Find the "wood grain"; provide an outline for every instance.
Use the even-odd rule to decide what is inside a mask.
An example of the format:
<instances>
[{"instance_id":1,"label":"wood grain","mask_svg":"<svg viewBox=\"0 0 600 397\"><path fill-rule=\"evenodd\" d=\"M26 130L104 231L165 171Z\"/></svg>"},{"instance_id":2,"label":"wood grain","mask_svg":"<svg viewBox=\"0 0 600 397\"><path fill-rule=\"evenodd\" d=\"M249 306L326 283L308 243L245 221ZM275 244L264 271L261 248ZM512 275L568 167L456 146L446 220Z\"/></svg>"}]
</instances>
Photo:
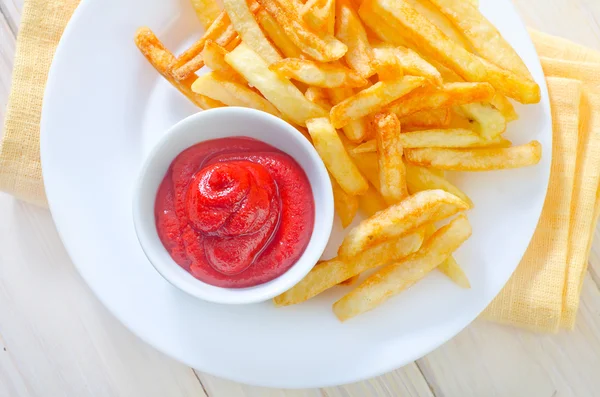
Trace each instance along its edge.
<instances>
[{"instance_id":1,"label":"wood grain","mask_svg":"<svg viewBox=\"0 0 600 397\"><path fill-rule=\"evenodd\" d=\"M583 285L582 301L575 331L556 335L539 335L478 320L449 342L424 358L403 368L368 381L332 388L290 391L247 386L193 371L153 350L130 333L99 304L78 276L60 242L48 212L22 204L0 192L0 397L59 396L150 396L302 397L423 396L429 397L508 396L512 397L593 396L600 390L600 230L596 230L595 242L591 250L589 274ZM596 0L515 0L515 7L529 26L600 50L600 2ZM10 83L17 29L23 0L0 0L0 126L3 119Z\"/></svg>"}]
</instances>

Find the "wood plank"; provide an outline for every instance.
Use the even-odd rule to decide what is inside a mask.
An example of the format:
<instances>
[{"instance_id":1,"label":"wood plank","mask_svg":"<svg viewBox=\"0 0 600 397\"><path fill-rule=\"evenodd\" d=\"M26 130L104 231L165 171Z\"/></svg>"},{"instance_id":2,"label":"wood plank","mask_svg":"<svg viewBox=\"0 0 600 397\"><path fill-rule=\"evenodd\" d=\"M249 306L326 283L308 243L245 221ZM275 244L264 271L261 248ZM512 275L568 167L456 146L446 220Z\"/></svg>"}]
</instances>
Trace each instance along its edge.
<instances>
[{"instance_id":1,"label":"wood plank","mask_svg":"<svg viewBox=\"0 0 600 397\"><path fill-rule=\"evenodd\" d=\"M4 194L0 194L0 299L0 328L6 353L2 349L0 362L2 387L12 392L5 396L24 394L30 396L191 396L206 396L193 371L148 347L116 321L92 295L74 269L59 239L48 211L23 204Z\"/></svg>"},{"instance_id":2,"label":"wood plank","mask_svg":"<svg viewBox=\"0 0 600 397\"><path fill-rule=\"evenodd\" d=\"M469 397L493 395L498 397L507 396L549 397L554 395L563 396L594 396L600 388L600 361L600 291L590 278L586 277L583 288L582 302L575 330L554 335L537 334L484 321L477 321L449 342L419 361L420 367L437 395Z\"/></svg>"},{"instance_id":3,"label":"wood plank","mask_svg":"<svg viewBox=\"0 0 600 397\"><path fill-rule=\"evenodd\" d=\"M10 87L16 40L3 14L0 14L0 126L3 126L6 108Z\"/></svg>"}]
</instances>

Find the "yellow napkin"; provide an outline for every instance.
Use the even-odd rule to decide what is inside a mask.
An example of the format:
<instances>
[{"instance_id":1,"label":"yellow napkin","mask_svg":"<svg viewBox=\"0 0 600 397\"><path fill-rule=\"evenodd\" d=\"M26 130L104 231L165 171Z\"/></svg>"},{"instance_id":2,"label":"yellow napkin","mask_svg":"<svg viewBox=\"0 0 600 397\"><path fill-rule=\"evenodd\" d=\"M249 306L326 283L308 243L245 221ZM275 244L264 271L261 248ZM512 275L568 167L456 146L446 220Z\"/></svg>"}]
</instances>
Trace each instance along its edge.
<instances>
[{"instance_id":1,"label":"yellow napkin","mask_svg":"<svg viewBox=\"0 0 600 397\"><path fill-rule=\"evenodd\" d=\"M532 242L520 265L508 284L482 316L489 319L542 331L557 331L560 327L573 328L598 209L596 205L600 172L600 81L600 54L562 39L531 31L531 35L541 57L549 88L554 120L554 141L551 183L542 216ZM12 89L7 110L3 139L0 148L0 189L28 202L42 206L46 205L39 156L39 124L43 93L49 67L58 41L79 0L27 0L23 10L14 68Z\"/></svg>"}]
</instances>

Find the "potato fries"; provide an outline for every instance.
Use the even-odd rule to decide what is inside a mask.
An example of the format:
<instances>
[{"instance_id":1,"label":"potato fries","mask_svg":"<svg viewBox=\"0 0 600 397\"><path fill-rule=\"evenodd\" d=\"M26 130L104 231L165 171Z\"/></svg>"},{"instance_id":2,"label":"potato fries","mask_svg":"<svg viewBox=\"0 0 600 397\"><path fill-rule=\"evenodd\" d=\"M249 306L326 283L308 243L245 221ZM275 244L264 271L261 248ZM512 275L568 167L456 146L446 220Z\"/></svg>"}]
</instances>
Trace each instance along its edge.
<instances>
[{"instance_id":1,"label":"potato fries","mask_svg":"<svg viewBox=\"0 0 600 397\"><path fill-rule=\"evenodd\" d=\"M427 78L433 85L441 85L443 81L441 74L436 68L424 59L416 52L409 48L401 46L396 47L385 44L374 48L375 54L382 51L388 51L395 55L399 62L404 72L409 75L421 76Z\"/></svg>"},{"instance_id":2,"label":"potato fries","mask_svg":"<svg viewBox=\"0 0 600 397\"><path fill-rule=\"evenodd\" d=\"M300 13L308 26L316 31L322 30L331 35L334 35L335 17L335 0L308 0L300 9Z\"/></svg>"},{"instance_id":3,"label":"potato fries","mask_svg":"<svg viewBox=\"0 0 600 397\"><path fill-rule=\"evenodd\" d=\"M438 109L419 111L407 116L401 118L400 121L404 131L410 131L416 129L425 129L449 127L451 122L451 113L449 108L442 108Z\"/></svg>"},{"instance_id":4,"label":"potato fries","mask_svg":"<svg viewBox=\"0 0 600 397\"><path fill-rule=\"evenodd\" d=\"M399 202L408 195L406 183L406 170L402 158L402 146L400 136L401 128L400 123L396 115L392 113L381 113L374 116L373 124L376 132L376 137L379 166L380 190L383 197L389 205L394 204Z\"/></svg>"},{"instance_id":5,"label":"potato fries","mask_svg":"<svg viewBox=\"0 0 600 397\"><path fill-rule=\"evenodd\" d=\"M386 208L387 206L383 198L379 193L373 186L374 185L369 185L367 192L360 196L358 196L358 200L359 208L363 214L367 217L371 217L376 213Z\"/></svg>"},{"instance_id":6,"label":"potato fries","mask_svg":"<svg viewBox=\"0 0 600 397\"><path fill-rule=\"evenodd\" d=\"M424 130L408 132L403 133L399 138L400 144L406 148L424 148L428 147L455 148L459 148L499 146L510 146L510 142L499 136L489 139L484 138L479 134L470 130L464 129L438 129L434 130Z\"/></svg>"},{"instance_id":7,"label":"potato fries","mask_svg":"<svg viewBox=\"0 0 600 397\"><path fill-rule=\"evenodd\" d=\"M356 288L333 305L333 310L339 320L344 321L374 308L393 296L412 286L449 257L461 244L469 238L472 232L470 224L465 216L461 215L434 233L417 252L376 272Z\"/></svg>"},{"instance_id":8,"label":"potato fries","mask_svg":"<svg viewBox=\"0 0 600 397\"><path fill-rule=\"evenodd\" d=\"M477 7L463 0L430 0L464 35L464 36L481 56L500 67L517 74L532 79L528 69L516 52L504 38L500 34L496 28L483 16Z\"/></svg>"},{"instance_id":9,"label":"potato fries","mask_svg":"<svg viewBox=\"0 0 600 397\"><path fill-rule=\"evenodd\" d=\"M479 124L480 128L479 134L483 137L491 140L497 138L506 130L506 120L500 111L488 104L480 103L471 103L469 104L464 104L459 107L460 111L466 115L469 119L473 119Z\"/></svg>"},{"instance_id":10,"label":"potato fries","mask_svg":"<svg viewBox=\"0 0 600 397\"><path fill-rule=\"evenodd\" d=\"M309 60L288 58L271 64L269 68L273 71L285 77L297 80L312 86L325 88L348 87L360 87L366 85L367 81L355 72L341 65L319 63Z\"/></svg>"},{"instance_id":11,"label":"potato fries","mask_svg":"<svg viewBox=\"0 0 600 397\"><path fill-rule=\"evenodd\" d=\"M200 22L204 28L204 29L208 29L221 12L220 8L217 3L213 0L191 0L192 5Z\"/></svg>"},{"instance_id":12,"label":"potato fries","mask_svg":"<svg viewBox=\"0 0 600 397\"><path fill-rule=\"evenodd\" d=\"M353 257L365 249L387 239L396 237L429 223L435 222L453 215L468 208L468 204L451 194L441 190L430 190L417 193L363 221L347 235L338 251L339 257Z\"/></svg>"},{"instance_id":13,"label":"potato fries","mask_svg":"<svg viewBox=\"0 0 600 397\"><path fill-rule=\"evenodd\" d=\"M438 148L406 149L405 154L407 160L413 164L445 170L458 171L486 171L525 167L537 164L541 158L541 144L535 140L527 144L508 148L470 149L446 149Z\"/></svg>"},{"instance_id":14,"label":"potato fries","mask_svg":"<svg viewBox=\"0 0 600 397\"><path fill-rule=\"evenodd\" d=\"M192 91L191 86L195 79L192 78L181 81L176 80L169 74L169 65L176 59L163 45L149 28L144 27L137 30L135 37L135 43L142 53L150 63L162 76L191 101L200 108L204 109L208 109L225 106L223 103Z\"/></svg>"},{"instance_id":15,"label":"potato fries","mask_svg":"<svg viewBox=\"0 0 600 397\"><path fill-rule=\"evenodd\" d=\"M317 264L301 282L286 292L278 296L273 300L277 306L285 306L299 303L309 299L351 277L369 269L380 266L405 257L417 251L423 242L423 232L416 232L397 239L384 242L365 251L350 259L343 259L337 258Z\"/></svg>"},{"instance_id":16,"label":"potato fries","mask_svg":"<svg viewBox=\"0 0 600 397\"><path fill-rule=\"evenodd\" d=\"M191 88L195 92L219 101L229 106L236 106L252 108L259 110L281 117L280 112L268 101L260 95L253 91L244 84L237 83L222 76L215 72L210 72L199 77L193 84Z\"/></svg>"},{"instance_id":17,"label":"potato fries","mask_svg":"<svg viewBox=\"0 0 600 397\"><path fill-rule=\"evenodd\" d=\"M269 70L265 61L249 47L244 42L234 50L225 56L226 62L256 88L280 111L291 120L300 125L305 125L306 120L317 117L321 117L325 115L324 109L306 99L302 93L288 80Z\"/></svg>"},{"instance_id":18,"label":"potato fries","mask_svg":"<svg viewBox=\"0 0 600 397\"><path fill-rule=\"evenodd\" d=\"M320 106L329 112L332 106L330 102L329 103L329 98L325 89L317 87L309 87L305 93L305 97L310 101Z\"/></svg>"},{"instance_id":19,"label":"potato fries","mask_svg":"<svg viewBox=\"0 0 600 397\"><path fill-rule=\"evenodd\" d=\"M456 261L453 256L450 256L437 267L438 269L455 283L462 288L468 289L472 287L466 275L463 270L460 266Z\"/></svg>"},{"instance_id":20,"label":"potato fries","mask_svg":"<svg viewBox=\"0 0 600 397\"><path fill-rule=\"evenodd\" d=\"M395 81L380 81L372 86L363 90L333 107L330 113L331 121L335 128L339 128L343 127L353 120L355 120L381 110L393 101L409 93L413 90L423 85L425 81L423 77L409 76L403 78Z\"/></svg>"},{"instance_id":21,"label":"potato fries","mask_svg":"<svg viewBox=\"0 0 600 397\"><path fill-rule=\"evenodd\" d=\"M407 95L391 103L388 108L392 112L396 113L398 117L404 117L423 110L431 110L450 107L463 104L490 101L494 96L494 89L489 83L464 83L458 82L456 83L447 83L439 88L428 86L420 87Z\"/></svg>"},{"instance_id":22,"label":"potato fries","mask_svg":"<svg viewBox=\"0 0 600 397\"><path fill-rule=\"evenodd\" d=\"M397 80L405 73L393 47L384 47L382 48L374 48L373 51L375 59L374 63L376 72L379 78L379 81L392 80Z\"/></svg>"},{"instance_id":23,"label":"potato fries","mask_svg":"<svg viewBox=\"0 0 600 397\"><path fill-rule=\"evenodd\" d=\"M348 50L344 56L346 63L361 76L365 78L372 76L375 72L372 65L373 57L373 53L364 27L357 13L348 0L336 0L336 10L335 37L347 46Z\"/></svg>"},{"instance_id":24,"label":"potato fries","mask_svg":"<svg viewBox=\"0 0 600 397\"><path fill-rule=\"evenodd\" d=\"M353 142L358 142L363 140L367 135L367 122L366 118L359 118L359 119L351 121L342 128L343 131L346 137ZM336 88L328 90L331 101L335 106L344 100L354 95L353 89L349 88ZM327 109L331 110L331 106Z\"/></svg>"},{"instance_id":25,"label":"potato fries","mask_svg":"<svg viewBox=\"0 0 600 397\"><path fill-rule=\"evenodd\" d=\"M334 199L334 204L336 212L340 218L343 228L345 228L351 224L358 210L359 205L357 196L349 195L342 189L333 176L330 174Z\"/></svg>"},{"instance_id":26,"label":"potato fries","mask_svg":"<svg viewBox=\"0 0 600 397\"><path fill-rule=\"evenodd\" d=\"M300 17L292 0L257 0L278 23L283 29L292 42L305 54L319 61L328 62L336 60L340 58L347 52L347 46L331 35L326 35L320 36L313 32Z\"/></svg>"},{"instance_id":27,"label":"potato fries","mask_svg":"<svg viewBox=\"0 0 600 397\"><path fill-rule=\"evenodd\" d=\"M245 79L234 70L225 60L225 55L229 52L225 49L211 40L207 40L205 45L201 54L207 67L231 80L242 84L246 84Z\"/></svg>"},{"instance_id":28,"label":"potato fries","mask_svg":"<svg viewBox=\"0 0 600 397\"><path fill-rule=\"evenodd\" d=\"M273 17L265 10L261 7L255 14L258 23L268 37L275 45L284 56L292 58L298 58L302 56L302 52L300 50L286 35L284 31Z\"/></svg>"},{"instance_id":29,"label":"potato fries","mask_svg":"<svg viewBox=\"0 0 600 397\"><path fill-rule=\"evenodd\" d=\"M351 195L359 195L365 193L368 188L367 182L353 163L346 151L337 133L329 121L327 117L323 117L308 120L306 124L314 145L317 151L328 169L344 191Z\"/></svg>"},{"instance_id":30,"label":"potato fries","mask_svg":"<svg viewBox=\"0 0 600 397\"><path fill-rule=\"evenodd\" d=\"M456 196L468 204L471 209L473 207L473 203L469 197L465 193L455 186L442 176L427 168L416 166L406 162L406 181L410 195L422 191L440 189Z\"/></svg>"}]
</instances>

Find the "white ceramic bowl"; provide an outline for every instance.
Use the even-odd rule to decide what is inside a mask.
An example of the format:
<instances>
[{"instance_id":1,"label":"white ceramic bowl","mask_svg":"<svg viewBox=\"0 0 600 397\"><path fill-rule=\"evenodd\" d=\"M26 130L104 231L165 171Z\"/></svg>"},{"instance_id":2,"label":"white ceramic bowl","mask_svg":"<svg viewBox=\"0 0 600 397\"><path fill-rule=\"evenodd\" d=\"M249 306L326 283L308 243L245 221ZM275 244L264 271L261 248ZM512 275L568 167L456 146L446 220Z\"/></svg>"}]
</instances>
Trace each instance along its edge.
<instances>
[{"instance_id":1,"label":"white ceramic bowl","mask_svg":"<svg viewBox=\"0 0 600 397\"><path fill-rule=\"evenodd\" d=\"M333 197L330 181L326 169L314 148L295 128L278 118L264 112L245 108L226 107L197 113L184 119L169 129L165 135L152 150L144 164L134 193L133 216L137 237L148 259L159 273L174 286L191 295L207 301L230 304L253 303L267 300L287 290L300 281L312 268L320 258L328 242L332 227L334 214ZM296 160L305 171L312 189L315 205L315 220L311 238L302 256L287 272L269 282L248 288L223 288L207 284L195 278L172 259L160 240L155 223L154 209L157 190L173 160L184 150L200 142L219 138L245 136L262 141L288 154Z\"/></svg>"}]
</instances>

